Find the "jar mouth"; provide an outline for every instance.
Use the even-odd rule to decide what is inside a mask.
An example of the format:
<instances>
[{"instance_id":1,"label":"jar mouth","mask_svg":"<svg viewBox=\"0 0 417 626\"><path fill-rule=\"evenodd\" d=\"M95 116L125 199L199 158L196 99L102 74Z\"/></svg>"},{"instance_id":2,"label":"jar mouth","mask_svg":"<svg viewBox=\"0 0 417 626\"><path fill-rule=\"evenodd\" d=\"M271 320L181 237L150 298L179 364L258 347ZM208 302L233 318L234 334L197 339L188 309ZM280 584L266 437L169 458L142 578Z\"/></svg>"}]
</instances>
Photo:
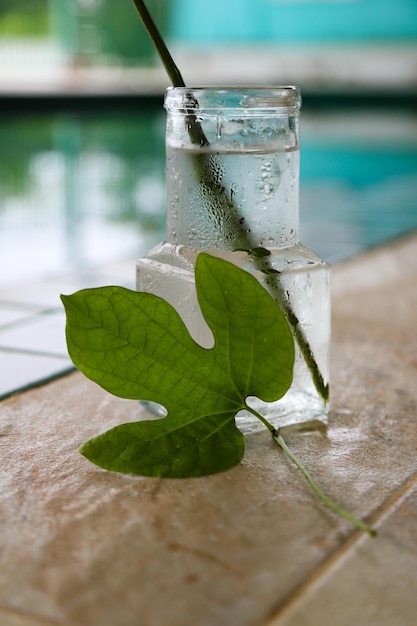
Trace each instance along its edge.
<instances>
[{"instance_id":1,"label":"jar mouth","mask_svg":"<svg viewBox=\"0 0 417 626\"><path fill-rule=\"evenodd\" d=\"M270 110L298 111L301 106L301 95L300 88L296 86L243 86L202 86L180 87L169 87L166 91L164 105L167 110L174 110L190 112L217 110L237 110L241 113L246 110L251 111Z\"/></svg>"}]
</instances>

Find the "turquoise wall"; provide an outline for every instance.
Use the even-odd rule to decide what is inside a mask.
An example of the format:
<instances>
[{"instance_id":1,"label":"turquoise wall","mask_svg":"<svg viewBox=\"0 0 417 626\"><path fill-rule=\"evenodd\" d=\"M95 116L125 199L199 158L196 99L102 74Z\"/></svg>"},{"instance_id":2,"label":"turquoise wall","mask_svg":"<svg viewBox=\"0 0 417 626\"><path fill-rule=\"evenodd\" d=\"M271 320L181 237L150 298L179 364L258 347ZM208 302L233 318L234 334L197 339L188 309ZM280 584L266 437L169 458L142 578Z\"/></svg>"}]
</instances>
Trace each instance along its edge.
<instances>
[{"instance_id":1,"label":"turquoise wall","mask_svg":"<svg viewBox=\"0 0 417 626\"><path fill-rule=\"evenodd\" d=\"M170 0L172 27L171 38L203 45L207 45L217 42L227 42L260 41L293 43L308 42L355 42L359 40L380 41L417 40L417 0L217 0Z\"/></svg>"}]
</instances>

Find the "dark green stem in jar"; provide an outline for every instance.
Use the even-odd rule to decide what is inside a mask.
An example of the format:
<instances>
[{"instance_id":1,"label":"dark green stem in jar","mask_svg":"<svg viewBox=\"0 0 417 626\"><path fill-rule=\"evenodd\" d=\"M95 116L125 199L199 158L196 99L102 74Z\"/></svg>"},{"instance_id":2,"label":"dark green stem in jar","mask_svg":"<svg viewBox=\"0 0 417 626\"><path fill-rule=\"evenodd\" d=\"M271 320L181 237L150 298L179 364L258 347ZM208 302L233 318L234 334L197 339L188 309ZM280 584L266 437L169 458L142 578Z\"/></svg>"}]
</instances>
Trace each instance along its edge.
<instances>
[{"instance_id":1,"label":"dark green stem in jar","mask_svg":"<svg viewBox=\"0 0 417 626\"><path fill-rule=\"evenodd\" d=\"M184 87L186 86L180 71L175 63L173 58L168 49L163 38L148 9L143 0L132 0L152 41L160 57L164 67L174 87ZM189 119L189 134L194 144L201 146L208 145L208 141L200 124L193 113L190 110ZM198 104L193 97L192 105L197 108Z\"/></svg>"},{"instance_id":2,"label":"dark green stem in jar","mask_svg":"<svg viewBox=\"0 0 417 626\"><path fill-rule=\"evenodd\" d=\"M198 174L211 197L211 205L212 217L228 231L224 233L226 238L231 244L231 249L240 249L252 254L255 267L267 276L267 284L271 294L274 298L287 318L304 359L310 371L314 385L322 399L327 402L329 395L329 386L324 380L308 341L279 278L279 273L272 266L269 259L269 250L262 248L257 248L252 239L250 230L246 228L232 197L222 185L218 183L213 175L209 161L205 153L197 155L195 161ZM159 55L171 81L173 87L185 87L185 83L156 25L143 0L132 0ZM191 93L189 95L188 130L190 138L193 144L202 147L209 147L209 142L200 123L195 114L199 104Z\"/></svg>"},{"instance_id":3,"label":"dark green stem in jar","mask_svg":"<svg viewBox=\"0 0 417 626\"><path fill-rule=\"evenodd\" d=\"M157 27L145 3L141 0L133 0L135 6L150 37L160 57L170 79L173 85L179 87L185 87L185 84L181 74L172 57L158 28Z\"/></svg>"}]
</instances>

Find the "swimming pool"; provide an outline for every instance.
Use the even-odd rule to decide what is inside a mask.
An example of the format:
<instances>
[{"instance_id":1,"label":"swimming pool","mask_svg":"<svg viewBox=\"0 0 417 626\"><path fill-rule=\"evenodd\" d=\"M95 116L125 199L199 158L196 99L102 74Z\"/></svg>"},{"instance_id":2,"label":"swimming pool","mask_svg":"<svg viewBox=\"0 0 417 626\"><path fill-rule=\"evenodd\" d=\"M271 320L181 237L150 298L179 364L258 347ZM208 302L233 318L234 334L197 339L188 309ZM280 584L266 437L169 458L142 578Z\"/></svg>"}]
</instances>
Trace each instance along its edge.
<instances>
[{"instance_id":1,"label":"swimming pool","mask_svg":"<svg viewBox=\"0 0 417 626\"><path fill-rule=\"evenodd\" d=\"M141 256L164 236L164 113L161 105L140 104L135 108L104 109L98 102L94 109L59 110L7 112L0 118L0 288L73 270L91 268L104 263ZM300 216L302 240L324 258L333 263L417 227L417 111L411 107L394 110L374 107L305 108L301 118Z\"/></svg>"}]
</instances>

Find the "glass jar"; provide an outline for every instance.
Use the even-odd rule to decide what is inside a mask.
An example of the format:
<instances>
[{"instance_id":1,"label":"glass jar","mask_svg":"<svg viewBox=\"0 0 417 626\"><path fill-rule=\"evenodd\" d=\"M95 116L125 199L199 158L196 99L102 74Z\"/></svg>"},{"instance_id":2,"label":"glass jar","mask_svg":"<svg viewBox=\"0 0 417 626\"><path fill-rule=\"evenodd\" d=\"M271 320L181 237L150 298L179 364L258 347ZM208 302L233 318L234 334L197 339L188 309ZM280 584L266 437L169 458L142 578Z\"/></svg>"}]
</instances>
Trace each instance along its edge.
<instances>
[{"instance_id":1,"label":"glass jar","mask_svg":"<svg viewBox=\"0 0 417 626\"><path fill-rule=\"evenodd\" d=\"M328 406L329 349L330 341L330 267L299 241L299 141L298 122L301 97L298 87L199 87L195 88L171 88L166 91L165 106L167 113L166 142L166 172L167 206L166 239L137 263L137 289L161 296L176 308L196 341L205 347L213 345L212 336L199 310L194 283L194 264L200 250L219 256L254 274L276 300L288 319L295 339L296 353L293 383L286 395L277 402L266 404L253 397L247 401L277 426L323 418ZM245 433L263 426L253 415L241 412L236 422Z\"/></svg>"}]
</instances>

